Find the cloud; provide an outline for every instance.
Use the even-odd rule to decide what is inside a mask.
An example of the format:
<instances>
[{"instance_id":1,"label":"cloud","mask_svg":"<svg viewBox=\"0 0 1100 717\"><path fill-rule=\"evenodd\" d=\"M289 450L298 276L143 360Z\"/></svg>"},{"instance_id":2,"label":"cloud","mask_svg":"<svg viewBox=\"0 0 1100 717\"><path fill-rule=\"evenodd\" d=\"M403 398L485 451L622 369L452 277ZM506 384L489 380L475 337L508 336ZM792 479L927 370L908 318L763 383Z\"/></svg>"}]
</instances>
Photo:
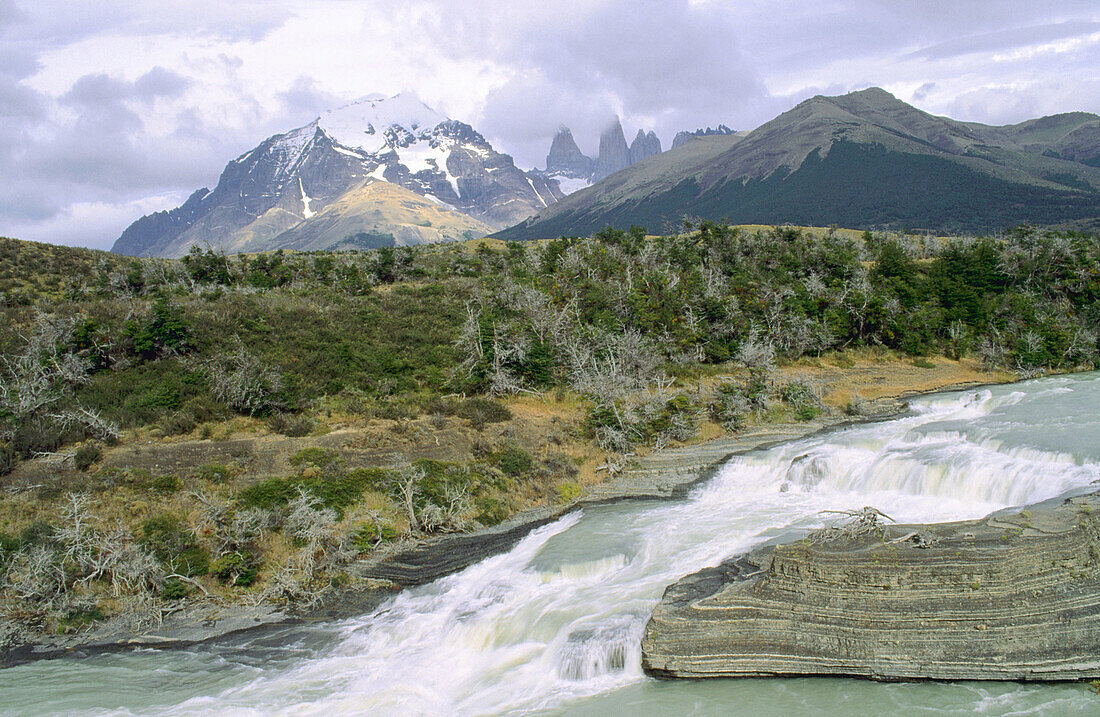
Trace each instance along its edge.
<instances>
[{"instance_id":1,"label":"cloud","mask_svg":"<svg viewBox=\"0 0 1100 717\"><path fill-rule=\"evenodd\" d=\"M1019 0L955 0L950 3L906 3L895 0L779 0L763 3L716 0L552 0L506 3L490 0L409 0L400 4L382 0L113 0L107 13L102 4L46 0L0 0L0 157L7 185L0 199L0 232L105 246L141 213L165 207L215 180L227 162L273 134L306 124L324 110L372 92L414 91L436 108L471 124L522 167L541 166L558 125L570 126L581 149L594 155L600 131L614 114L620 115L629 141L638 128L654 129L667 147L676 131L722 124L750 130L807 97L879 85L930 112L1001 124L1066 110L1100 110L1100 10L1094 0L1063 0L1056 4Z\"/></svg>"},{"instance_id":2,"label":"cloud","mask_svg":"<svg viewBox=\"0 0 1100 717\"><path fill-rule=\"evenodd\" d=\"M1039 45L1069 38L1087 36L1100 31L1100 22L1088 21L1071 21L1061 23L1006 29L974 36L961 37L936 44L905 56L922 59L940 59L1007 50L1022 47Z\"/></svg>"}]
</instances>

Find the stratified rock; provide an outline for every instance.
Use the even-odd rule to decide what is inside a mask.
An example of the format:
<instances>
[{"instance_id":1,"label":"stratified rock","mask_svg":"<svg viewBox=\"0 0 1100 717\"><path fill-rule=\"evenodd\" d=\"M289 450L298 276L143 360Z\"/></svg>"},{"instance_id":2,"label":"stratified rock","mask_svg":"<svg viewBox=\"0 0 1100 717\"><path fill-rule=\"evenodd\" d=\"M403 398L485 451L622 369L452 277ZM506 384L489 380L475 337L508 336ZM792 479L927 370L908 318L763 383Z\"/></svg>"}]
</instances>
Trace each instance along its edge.
<instances>
[{"instance_id":1,"label":"stratified rock","mask_svg":"<svg viewBox=\"0 0 1100 717\"><path fill-rule=\"evenodd\" d=\"M592 181L596 182L609 175L631 165L631 155L619 119L616 117L612 125L600 135L599 154L593 169Z\"/></svg>"},{"instance_id":2,"label":"stratified rock","mask_svg":"<svg viewBox=\"0 0 1100 717\"><path fill-rule=\"evenodd\" d=\"M662 150L660 140L653 131L646 133L639 129L637 135L629 147L630 152L631 164L637 163L653 155L660 154Z\"/></svg>"},{"instance_id":3,"label":"stratified rock","mask_svg":"<svg viewBox=\"0 0 1100 717\"><path fill-rule=\"evenodd\" d=\"M1100 496L1094 495L980 520L923 526L891 525L883 535L813 545L809 540L763 548L687 577L668 588L646 628L642 644L644 669L653 676L689 678L788 675L842 675L877 679L1072 680L1100 677Z\"/></svg>"}]
</instances>

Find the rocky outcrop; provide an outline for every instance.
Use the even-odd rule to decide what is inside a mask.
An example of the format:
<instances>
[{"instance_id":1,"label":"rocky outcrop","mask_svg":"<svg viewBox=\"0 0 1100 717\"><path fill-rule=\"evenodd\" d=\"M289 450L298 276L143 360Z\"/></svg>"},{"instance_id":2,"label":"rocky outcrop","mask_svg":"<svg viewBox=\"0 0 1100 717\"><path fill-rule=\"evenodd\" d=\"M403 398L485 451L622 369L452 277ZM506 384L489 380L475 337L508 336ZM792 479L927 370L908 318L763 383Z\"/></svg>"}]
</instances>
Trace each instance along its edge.
<instances>
[{"instance_id":1,"label":"rocky outcrop","mask_svg":"<svg viewBox=\"0 0 1100 717\"><path fill-rule=\"evenodd\" d=\"M559 174L578 178L591 176L593 168L593 160L581 152L568 128L562 127L555 136L546 159L546 173L551 174Z\"/></svg>"},{"instance_id":2,"label":"rocky outcrop","mask_svg":"<svg viewBox=\"0 0 1100 717\"><path fill-rule=\"evenodd\" d=\"M661 153L662 150L660 140L653 131L646 133L640 129L629 147L631 164L635 164L649 157Z\"/></svg>"},{"instance_id":3,"label":"rocky outcrop","mask_svg":"<svg viewBox=\"0 0 1100 717\"><path fill-rule=\"evenodd\" d=\"M787 675L840 675L878 679L1075 680L1100 676L1100 493L973 521L928 525L894 525L873 536L814 544L808 540L762 548L685 578L667 589L643 636L643 667L651 676L688 678Z\"/></svg>"},{"instance_id":4,"label":"rocky outcrop","mask_svg":"<svg viewBox=\"0 0 1100 717\"><path fill-rule=\"evenodd\" d=\"M704 129L699 129L690 132L686 131L681 131L676 134L673 140L672 147L674 149L680 146L687 141L694 137L705 136L724 136L737 134L735 131L721 123L717 128L708 127Z\"/></svg>"},{"instance_id":5,"label":"rocky outcrop","mask_svg":"<svg viewBox=\"0 0 1100 717\"><path fill-rule=\"evenodd\" d=\"M613 173L632 165L630 150L625 139L622 127L617 117L612 124L601 134L599 146L599 154L595 162L593 170L592 181L597 182Z\"/></svg>"}]
</instances>

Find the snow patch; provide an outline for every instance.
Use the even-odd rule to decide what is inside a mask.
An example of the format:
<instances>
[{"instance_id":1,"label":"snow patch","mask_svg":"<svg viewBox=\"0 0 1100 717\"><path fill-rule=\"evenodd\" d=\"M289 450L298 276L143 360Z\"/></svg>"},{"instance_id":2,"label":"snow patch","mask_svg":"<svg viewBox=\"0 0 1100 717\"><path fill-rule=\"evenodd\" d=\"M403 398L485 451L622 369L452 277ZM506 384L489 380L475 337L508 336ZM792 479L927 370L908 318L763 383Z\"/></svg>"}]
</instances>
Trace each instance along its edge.
<instances>
[{"instance_id":1,"label":"snow patch","mask_svg":"<svg viewBox=\"0 0 1100 717\"><path fill-rule=\"evenodd\" d=\"M347 156L352 157L361 161L366 158L356 152L351 151L344 148L338 145L333 144L332 149L339 153L343 154Z\"/></svg>"},{"instance_id":2,"label":"snow patch","mask_svg":"<svg viewBox=\"0 0 1100 717\"><path fill-rule=\"evenodd\" d=\"M305 219L309 219L317 213L310 209L309 202L312 201L310 197L306 195L302 181L300 176L298 180L301 196L301 200L303 204L303 216Z\"/></svg>"},{"instance_id":3,"label":"snow patch","mask_svg":"<svg viewBox=\"0 0 1100 717\"><path fill-rule=\"evenodd\" d=\"M546 201L535 186L532 179L528 176L524 175L528 183L537 197L544 207L547 207L548 205Z\"/></svg>"},{"instance_id":4,"label":"snow patch","mask_svg":"<svg viewBox=\"0 0 1100 717\"><path fill-rule=\"evenodd\" d=\"M590 180L586 178L578 178L565 175L555 174L550 174L548 177L555 180L559 183L559 189L564 195L568 195L572 193L588 187L592 184Z\"/></svg>"},{"instance_id":5,"label":"snow patch","mask_svg":"<svg viewBox=\"0 0 1100 717\"><path fill-rule=\"evenodd\" d=\"M448 203L443 201L437 197L429 193L422 195L427 199L436 204L449 210L455 211L459 211L456 207Z\"/></svg>"},{"instance_id":6,"label":"snow patch","mask_svg":"<svg viewBox=\"0 0 1100 717\"><path fill-rule=\"evenodd\" d=\"M340 108L328 111L318 119L319 126L332 139L345 147L361 149L370 153L376 153L386 148L385 130L396 125L414 133L420 130L430 130L447 121L446 117L428 107L412 94L399 94L387 99L371 96Z\"/></svg>"},{"instance_id":7,"label":"snow patch","mask_svg":"<svg viewBox=\"0 0 1100 717\"><path fill-rule=\"evenodd\" d=\"M286 176L291 174L301 160L306 150L311 145L316 133L316 122L310 124L287 133L278 138L270 147L269 152L276 166L276 176Z\"/></svg>"}]
</instances>

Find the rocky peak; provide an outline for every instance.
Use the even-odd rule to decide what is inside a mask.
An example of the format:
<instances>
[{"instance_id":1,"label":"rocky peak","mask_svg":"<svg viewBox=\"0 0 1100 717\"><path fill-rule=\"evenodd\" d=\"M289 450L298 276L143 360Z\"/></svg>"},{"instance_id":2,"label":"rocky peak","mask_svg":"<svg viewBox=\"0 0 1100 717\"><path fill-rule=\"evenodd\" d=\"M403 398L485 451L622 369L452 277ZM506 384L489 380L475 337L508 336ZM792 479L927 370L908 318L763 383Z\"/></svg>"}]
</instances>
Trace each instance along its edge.
<instances>
[{"instance_id":1,"label":"rocky peak","mask_svg":"<svg viewBox=\"0 0 1100 717\"><path fill-rule=\"evenodd\" d=\"M626 142L623 129L617 116L613 123L601 134L599 146L599 154L594 166L592 180L596 182L611 174L627 167L632 163L630 149Z\"/></svg>"},{"instance_id":2,"label":"rocky peak","mask_svg":"<svg viewBox=\"0 0 1100 717\"><path fill-rule=\"evenodd\" d=\"M639 162L651 156L661 153L662 149L661 144L659 139L653 131L645 132L639 128L638 132L630 146L630 156L632 164Z\"/></svg>"},{"instance_id":3,"label":"rocky peak","mask_svg":"<svg viewBox=\"0 0 1100 717\"><path fill-rule=\"evenodd\" d=\"M723 123L716 128L707 127L690 132L686 131L681 131L676 134L672 144L672 148L676 148L693 137L700 136L711 136L732 135L737 133Z\"/></svg>"},{"instance_id":4,"label":"rocky peak","mask_svg":"<svg viewBox=\"0 0 1100 717\"><path fill-rule=\"evenodd\" d=\"M568 128L562 127L555 136L546 159L546 172L552 174L560 174L577 178L590 176L593 168L593 160L581 152Z\"/></svg>"}]
</instances>

